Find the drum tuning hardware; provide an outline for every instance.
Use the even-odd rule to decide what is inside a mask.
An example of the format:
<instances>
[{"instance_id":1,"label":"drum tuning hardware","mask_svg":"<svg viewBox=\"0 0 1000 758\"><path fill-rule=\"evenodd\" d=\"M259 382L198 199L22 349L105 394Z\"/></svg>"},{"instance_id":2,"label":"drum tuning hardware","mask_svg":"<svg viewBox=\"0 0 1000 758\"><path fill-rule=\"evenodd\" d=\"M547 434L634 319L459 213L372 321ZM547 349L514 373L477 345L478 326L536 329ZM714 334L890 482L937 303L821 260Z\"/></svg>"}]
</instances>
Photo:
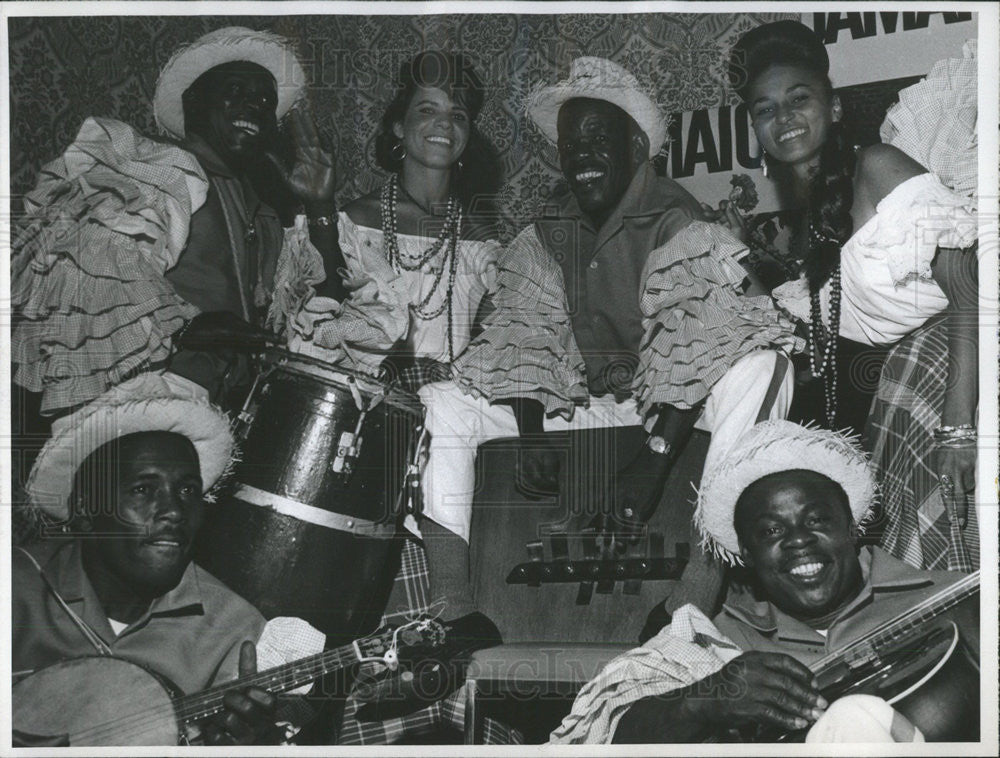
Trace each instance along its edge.
<instances>
[{"instance_id":1,"label":"drum tuning hardware","mask_svg":"<svg viewBox=\"0 0 1000 758\"><path fill-rule=\"evenodd\" d=\"M331 470L343 477L345 482L352 474L360 453L363 441L361 432L367 412L363 410L360 414L353 432L343 431L337 445L337 453L331 464Z\"/></svg>"}]
</instances>

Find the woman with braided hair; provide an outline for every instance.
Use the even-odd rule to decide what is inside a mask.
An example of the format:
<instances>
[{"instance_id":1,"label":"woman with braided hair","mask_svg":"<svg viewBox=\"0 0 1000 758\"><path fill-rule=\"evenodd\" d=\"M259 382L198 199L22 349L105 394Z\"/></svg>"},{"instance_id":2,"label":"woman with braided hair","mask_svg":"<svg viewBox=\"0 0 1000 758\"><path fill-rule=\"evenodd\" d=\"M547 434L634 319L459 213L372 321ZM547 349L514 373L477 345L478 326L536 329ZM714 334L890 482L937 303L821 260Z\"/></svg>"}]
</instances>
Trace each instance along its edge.
<instances>
[{"instance_id":1,"label":"woman with braided hair","mask_svg":"<svg viewBox=\"0 0 1000 758\"><path fill-rule=\"evenodd\" d=\"M733 47L729 74L740 97L747 103L755 134L764 151L763 167L790 196L805 200L805 220L794 257L802 261L802 278L773 292L779 303L808 325L810 372L823 380L827 423L834 426L837 412L836 347L838 335L865 344L891 346L866 429L882 488L886 521L882 546L917 567L968 571L978 568L978 536L975 509L967 507L975 486L977 381L977 227L971 201L960 193L975 183L975 60L951 61L930 73L935 86L923 82L905 91L882 131L889 143L859 149L845 138L844 110L828 76L829 58L820 38L799 22L783 21L752 29ZM929 131L928 114L937 114L938 145L942 124L952 132L951 143L970 146L941 165L921 134Z\"/></svg>"}]
</instances>

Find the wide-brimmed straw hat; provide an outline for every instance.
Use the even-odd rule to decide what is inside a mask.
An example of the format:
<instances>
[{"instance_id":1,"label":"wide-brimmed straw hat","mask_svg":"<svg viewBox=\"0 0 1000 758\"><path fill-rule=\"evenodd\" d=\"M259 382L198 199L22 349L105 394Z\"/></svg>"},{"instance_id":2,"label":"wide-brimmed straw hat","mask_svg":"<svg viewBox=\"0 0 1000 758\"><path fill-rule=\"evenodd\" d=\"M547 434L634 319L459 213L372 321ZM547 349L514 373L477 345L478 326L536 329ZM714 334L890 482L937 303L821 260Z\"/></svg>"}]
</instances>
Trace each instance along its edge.
<instances>
[{"instance_id":1,"label":"wide-brimmed straw hat","mask_svg":"<svg viewBox=\"0 0 1000 758\"><path fill-rule=\"evenodd\" d=\"M32 469L25 487L31 505L60 520L69 517L69 501L76 473L81 463L94 451L104 444L127 434L156 431L172 432L185 436L193 443L198 455L203 488L206 492L219 481L230 465L233 457L234 441L228 417L219 409L201 397L203 392L186 380L168 375L142 374L110 390L79 410L53 423L53 436L43 447Z\"/></svg>"},{"instance_id":2,"label":"wide-brimmed straw hat","mask_svg":"<svg viewBox=\"0 0 1000 758\"><path fill-rule=\"evenodd\" d=\"M587 98L607 101L619 107L632 117L649 138L649 158L658 154L666 139L667 123L658 106L642 88L634 75L619 64L604 58L585 56L572 61L568 78L551 85L539 87L530 95L527 105L527 114L547 138L555 144L558 140L557 120L559 111L563 104L572 98Z\"/></svg>"},{"instance_id":3,"label":"wide-brimmed straw hat","mask_svg":"<svg viewBox=\"0 0 1000 758\"><path fill-rule=\"evenodd\" d=\"M703 537L703 547L731 564L742 563L734 519L737 500L746 488L763 477L788 470L807 470L817 472L839 484L847 495L855 524L860 524L871 511L877 496L876 482L870 462L853 437L843 433L807 427L786 420L769 420L756 425L741 437L729 452L703 474L695 514L695 521Z\"/></svg>"},{"instance_id":4,"label":"wide-brimmed straw hat","mask_svg":"<svg viewBox=\"0 0 1000 758\"><path fill-rule=\"evenodd\" d=\"M156 123L164 131L176 138L184 138L185 131L182 95L202 74L219 65L240 61L255 63L270 71L276 81L278 96L276 114L279 119L287 113L300 97L305 86L305 75L301 64L289 40L277 34L240 27L225 27L206 34L193 42L178 49L163 67L157 82L153 105Z\"/></svg>"}]
</instances>

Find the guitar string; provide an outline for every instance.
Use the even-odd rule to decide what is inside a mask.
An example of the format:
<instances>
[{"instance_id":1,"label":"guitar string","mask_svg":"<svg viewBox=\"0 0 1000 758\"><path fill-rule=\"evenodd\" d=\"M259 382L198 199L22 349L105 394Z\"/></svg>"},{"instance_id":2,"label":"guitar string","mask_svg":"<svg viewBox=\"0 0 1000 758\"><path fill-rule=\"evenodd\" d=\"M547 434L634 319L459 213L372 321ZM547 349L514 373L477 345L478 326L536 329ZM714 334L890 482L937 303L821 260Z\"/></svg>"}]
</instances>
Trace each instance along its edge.
<instances>
[{"instance_id":1,"label":"guitar string","mask_svg":"<svg viewBox=\"0 0 1000 758\"><path fill-rule=\"evenodd\" d=\"M399 635L406 630L416 628L422 631L431 631L433 636L437 634L428 619L418 618L392 629L354 643L288 664L284 667L276 667L259 673L257 684L266 685L276 691L286 691L314 679L335 668L342 668L352 663L379 660L388 665L388 656L391 651L398 662ZM223 695L233 687L233 682L227 682L196 694L182 697L174 702L179 712L186 712L186 721L205 716L203 709L214 699L220 700ZM387 650L384 656L361 656L360 646L378 642ZM322 660L324 655L342 652L346 662L339 660L333 655L329 662ZM279 681L288 677L292 678L277 687L270 680ZM242 683L254 683L248 677ZM177 707L183 703L185 707Z\"/></svg>"},{"instance_id":2,"label":"guitar string","mask_svg":"<svg viewBox=\"0 0 1000 758\"><path fill-rule=\"evenodd\" d=\"M890 640L909 631L918 623L938 615L959 602L980 584L978 571L916 606L893 621L886 622L839 651L823 657L809 667L817 674L859 648ZM269 683L271 687L283 680L282 688L271 690L277 692L297 686L296 680L304 674L323 676L325 665L333 664L340 668L357 659L354 647L350 644L280 667L281 673L276 675L276 668L260 672L243 680L243 686L256 686ZM206 717L213 712L207 704L215 700L220 704L225 693L233 688L234 681L188 696L183 696L175 701L176 719L183 724L204 711ZM76 733L78 737L98 737L105 733L123 735L139 733L150 727L146 724L129 722L142 722L161 708L150 707L118 719L100 724Z\"/></svg>"},{"instance_id":3,"label":"guitar string","mask_svg":"<svg viewBox=\"0 0 1000 758\"><path fill-rule=\"evenodd\" d=\"M311 668L315 678L347 665L357 660L352 643L293 663L260 672L243 680L231 681L196 694L181 697L173 701L175 708L170 718L183 724L190 720L202 710L210 710L206 716L214 712L207 708L208 702L217 699L221 705L222 698L238 681L241 686L256 686L274 677L277 669L286 670L291 674ZM116 719L98 724L75 733L74 737L99 739L104 735L124 736L142 733L150 728L148 721L150 716L162 711L161 707L148 707ZM291 682L286 682L281 691L296 687L294 675ZM326 664L331 664L331 668L324 670ZM276 679L285 678L283 674ZM178 708L177 703L183 704Z\"/></svg>"},{"instance_id":4,"label":"guitar string","mask_svg":"<svg viewBox=\"0 0 1000 758\"><path fill-rule=\"evenodd\" d=\"M241 679L224 683L195 694L182 696L173 700L173 720L184 723L211 715L221 709L221 702L225 693L233 689L234 685L249 686L267 684L269 680L291 679L272 691L279 692L288 690L358 661L357 652L353 642L282 666L275 667ZM149 730L148 717L160 711L160 707L149 707L112 721L102 723L74 734L78 738L83 736L98 739L105 734L125 735L140 734ZM408 624L358 641L358 647L380 640L384 647L388 639L390 647L398 646L397 637L404 629L422 624L423 619L415 619ZM214 705L209 708L207 704L213 701Z\"/></svg>"},{"instance_id":5,"label":"guitar string","mask_svg":"<svg viewBox=\"0 0 1000 758\"><path fill-rule=\"evenodd\" d=\"M150 728L149 717L162 710L157 707L148 707L131 713L126 716L96 725L75 734L77 738L99 739L105 735L115 735L120 737L142 733ZM174 722L187 723L204 710L207 717L221 708L223 695L236 683L231 681L225 686L217 686L191 696L184 696L173 701L174 707L171 717ZM247 686L254 686L275 677L272 669L249 677L241 683ZM324 658L330 653L338 653L338 656L329 656L331 663L341 663L339 649L318 654ZM290 669L302 666L302 660L293 664L286 664ZM209 702L216 700L219 708L208 707ZM320 665L315 671L322 675L324 669ZM176 707L178 703L182 704L180 708ZM297 686L292 682L291 687Z\"/></svg>"},{"instance_id":6,"label":"guitar string","mask_svg":"<svg viewBox=\"0 0 1000 758\"><path fill-rule=\"evenodd\" d=\"M883 623L861 638L852 642L838 651L827 655L815 662L810 667L814 673L818 673L833 665L839 664L844 658L863 649L890 642L911 632L919 623L930 620L946 611L970 595L978 588L979 578L978 571L924 601L895 619Z\"/></svg>"},{"instance_id":7,"label":"guitar string","mask_svg":"<svg viewBox=\"0 0 1000 758\"><path fill-rule=\"evenodd\" d=\"M839 651L831 653L816 661L809 667L814 673L818 674L833 666L838 664L850 654L864 648L888 642L909 632L920 623L931 619L954 606L978 589L980 573L978 570L925 600L895 619L883 623L876 627L863 637L853 641Z\"/></svg>"}]
</instances>

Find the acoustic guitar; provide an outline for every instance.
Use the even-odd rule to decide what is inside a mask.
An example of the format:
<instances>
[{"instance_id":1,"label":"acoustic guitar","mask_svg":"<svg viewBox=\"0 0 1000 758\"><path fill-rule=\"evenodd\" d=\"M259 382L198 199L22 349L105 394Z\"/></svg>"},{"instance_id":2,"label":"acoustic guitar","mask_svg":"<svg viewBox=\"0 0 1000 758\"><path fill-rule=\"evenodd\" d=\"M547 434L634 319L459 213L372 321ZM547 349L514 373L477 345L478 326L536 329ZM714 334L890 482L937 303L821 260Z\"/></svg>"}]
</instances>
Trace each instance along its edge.
<instances>
[{"instance_id":1,"label":"acoustic guitar","mask_svg":"<svg viewBox=\"0 0 1000 758\"><path fill-rule=\"evenodd\" d=\"M810 665L819 682L819 689L829 703L847 694L869 694L882 697L920 729L928 741L960 741L979 740L979 664L962 648L956 624L940 616L979 592L980 575L978 570L934 594L903 614L880 625L860 638ZM796 741L805 737L804 731L784 735L763 731L756 735L756 741Z\"/></svg>"},{"instance_id":2,"label":"acoustic guitar","mask_svg":"<svg viewBox=\"0 0 1000 758\"><path fill-rule=\"evenodd\" d=\"M186 726L222 711L225 692L255 686L272 693L286 692L361 661L379 660L395 671L401 658L418 651L422 654L444 645L445 627L430 619L420 619L306 658L224 683L195 694L178 695L175 688L162 677L133 662L109 656L89 656L63 661L30 674L12 686L12 719L15 747L177 745Z\"/></svg>"}]
</instances>

